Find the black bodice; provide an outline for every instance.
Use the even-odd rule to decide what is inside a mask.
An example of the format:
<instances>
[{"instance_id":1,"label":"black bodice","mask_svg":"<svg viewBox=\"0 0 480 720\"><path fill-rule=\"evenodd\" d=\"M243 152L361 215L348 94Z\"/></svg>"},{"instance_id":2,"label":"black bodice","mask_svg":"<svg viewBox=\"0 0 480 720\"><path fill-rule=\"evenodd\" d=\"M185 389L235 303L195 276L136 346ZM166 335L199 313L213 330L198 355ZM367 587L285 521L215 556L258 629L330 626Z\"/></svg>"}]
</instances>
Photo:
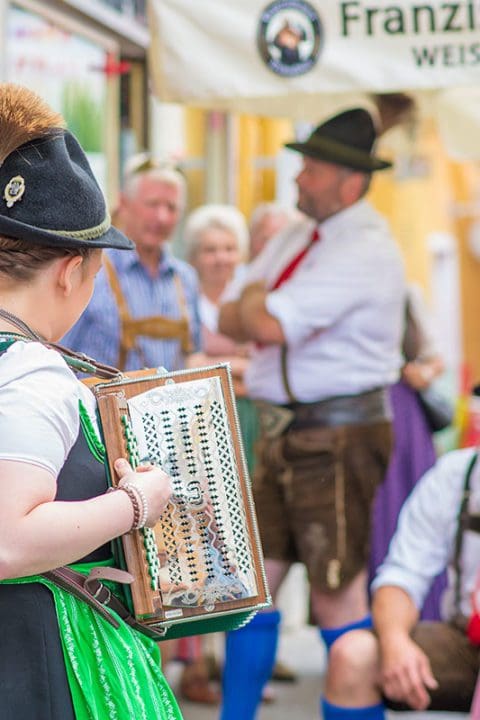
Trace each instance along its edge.
<instances>
[{"instance_id":1,"label":"black bodice","mask_svg":"<svg viewBox=\"0 0 480 720\"><path fill-rule=\"evenodd\" d=\"M77 438L58 477L56 500L65 501L78 501L88 499L102 494L108 489L104 464L95 458L89 448L82 425ZM109 543L94 551L80 560L83 562L96 562L110 558L112 553Z\"/></svg>"}]
</instances>

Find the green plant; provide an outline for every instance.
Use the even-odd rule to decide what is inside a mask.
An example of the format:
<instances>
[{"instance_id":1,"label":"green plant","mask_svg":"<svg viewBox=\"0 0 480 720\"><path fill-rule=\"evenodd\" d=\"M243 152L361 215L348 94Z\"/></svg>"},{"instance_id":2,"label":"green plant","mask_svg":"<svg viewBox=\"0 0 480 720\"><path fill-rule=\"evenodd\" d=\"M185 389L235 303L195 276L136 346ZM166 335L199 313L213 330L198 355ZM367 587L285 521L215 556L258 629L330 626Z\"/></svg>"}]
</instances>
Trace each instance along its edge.
<instances>
[{"instance_id":1,"label":"green plant","mask_svg":"<svg viewBox=\"0 0 480 720\"><path fill-rule=\"evenodd\" d=\"M62 112L70 131L75 135L86 152L101 152L103 148L103 134L104 124L101 106L84 84L76 81L70 81L65 84L62 94Z\"/></svg>"}]
</instances>

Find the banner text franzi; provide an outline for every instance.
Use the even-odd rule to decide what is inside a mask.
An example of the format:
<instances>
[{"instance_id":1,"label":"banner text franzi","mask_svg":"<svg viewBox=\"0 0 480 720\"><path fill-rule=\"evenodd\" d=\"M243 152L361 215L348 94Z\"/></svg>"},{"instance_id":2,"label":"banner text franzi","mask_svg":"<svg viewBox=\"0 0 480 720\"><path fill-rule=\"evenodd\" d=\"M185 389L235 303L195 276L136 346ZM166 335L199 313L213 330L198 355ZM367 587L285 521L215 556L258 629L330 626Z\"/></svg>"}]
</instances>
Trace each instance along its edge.
<instances>
[{"instance_id":1,"label":"banner text franzi","mask_svg":"<svg viewBox=\"0 0 480 720\"><path fill-rule=\"evenodd\" d=\"M358 0L350 0L340 3L341 35L348 37L358 31L368 36L372 36L384 33L389 35L400 34L429 34L466 32L480 29L480 7L478 1L431 3L413 4L405 7L397 5L365 5Z\"/></svg>"},{"instance_id":2,"label":"banner text franzi","mask_svg":"<svg viewBox=\"0 0 480 720\"><path fill-rule=\"evenodd\" d=\"M421 36L430 36L449 41L445 43L440 42L411 48L413 61L419 67L440 65L445 67L470 66L480 64L480 42L478 42L478 31L480 27L480 2L476 0L469 0L462 2L445 2L396 5L364 4L359 0L348 0L340 3L340 20L341 36L346 37L362 35L366 37L378 37L382 35ZM475 33L475 42L468 43L468 33ZM458 42L452 43L456 33Z\"/></svg>"}]
</instances>

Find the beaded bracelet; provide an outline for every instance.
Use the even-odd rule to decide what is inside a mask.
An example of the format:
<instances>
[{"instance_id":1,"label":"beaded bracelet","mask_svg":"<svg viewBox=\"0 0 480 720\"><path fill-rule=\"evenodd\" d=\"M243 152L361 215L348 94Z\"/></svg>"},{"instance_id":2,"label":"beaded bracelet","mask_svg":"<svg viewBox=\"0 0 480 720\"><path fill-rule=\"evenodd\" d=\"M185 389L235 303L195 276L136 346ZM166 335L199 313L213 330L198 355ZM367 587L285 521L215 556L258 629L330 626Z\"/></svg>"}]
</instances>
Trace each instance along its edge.
<instances>
[{"instance_id":1,"label":"beaded bracelet","mask_svg":"<svg viewBox=\"0 0 480 720\"><path fill-rule=\"evenodd\" d=\"M115 487L110 487L106 492L111 492L121 490L127 494L131 502L133 509L133 518L132 525L129 532L143 528L145 524L148 514L148 505L143 490L129 483L125 483Z\"/></svg>"},{"instance_id":2,"label":"beaded bracelet","mask_svg":"<svg viewBox=\"0 0 480 720\"><path fill-rule=\"evenodd\" d=\"M145 494L143 489L137 485L130 485L131 488L138 494L142 508L142 512L139 519L137 529L144 528L148 517L148 502Z\"/></svg>"}]
</instances>

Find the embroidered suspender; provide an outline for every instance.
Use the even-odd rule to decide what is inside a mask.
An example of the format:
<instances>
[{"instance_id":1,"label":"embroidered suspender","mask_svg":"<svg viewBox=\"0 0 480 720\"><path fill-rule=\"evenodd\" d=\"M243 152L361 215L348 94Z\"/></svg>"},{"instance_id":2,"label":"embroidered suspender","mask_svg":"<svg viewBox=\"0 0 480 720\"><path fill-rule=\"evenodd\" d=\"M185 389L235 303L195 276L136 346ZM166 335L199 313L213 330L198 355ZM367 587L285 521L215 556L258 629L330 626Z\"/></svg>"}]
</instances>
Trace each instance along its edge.
<instances>
[{"instance_id":1,"label":"embroidered suspender","mask_svg":"<svg viewBox=\"0 0 480 720\"><path fill-rule=\"evenodd\" d=\"M181 313L181 319L175 319L159 315L140 318L132 318L125 296L121 288L118 276L112 263L104 252L103 263L119 312L121 328L118 367L123 370L125 368L128 352L134 350L138 352L145 366L146 364L142 351L138 344L138 338L142 336L160 340L173 339L178 339L183 353L187 354L192 352L193 348L191 340L185 295L183 287L179 277L175 273L174 280L178 303Z\"/></svg>"},{"instance_id":2,"label":"embroidered suspender","mask_svg":"<svg viewBox=\"0 0 480 720\"><path fill-rule=\"evenodd\" d=\"M457 620L460 620L462 616L461 607L461 581L462 577L461 556L465 531L470 529L478 532L477 526L480 518L469 514L468 506L471 492L471 480L478 458L478 453L475 453L468 466L465 477L462 497L458 517L457 533L455 539L453 565L455 572L454 599L455 615Z\"/></svg>"}]
</instances>

